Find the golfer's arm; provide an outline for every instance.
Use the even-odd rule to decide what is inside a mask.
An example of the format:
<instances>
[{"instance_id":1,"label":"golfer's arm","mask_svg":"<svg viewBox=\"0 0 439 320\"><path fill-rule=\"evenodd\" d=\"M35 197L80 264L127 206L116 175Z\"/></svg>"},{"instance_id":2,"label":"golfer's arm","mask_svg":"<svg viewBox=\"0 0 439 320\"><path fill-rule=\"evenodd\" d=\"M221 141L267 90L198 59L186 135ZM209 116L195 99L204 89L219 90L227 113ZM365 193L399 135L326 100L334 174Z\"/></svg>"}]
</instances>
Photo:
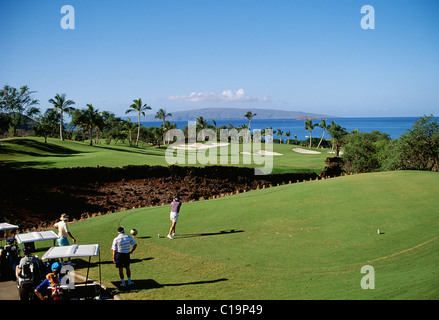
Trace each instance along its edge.
<instances>
[{"instance_id":1,"label":"golfer's arm","mask_svg":"<svg viewBox=\"0 0 439 320\"><path fill-rule=\"evenodd\" d=\"M115 260L116 250L113 250L113 260Z\"/></svg>"},{"instance_id":2,"label":"golfer's arm","mask_svg":"<svg viewBox=\"0 0 439 320\"><path fill-rule=\"evenodd\" d=\"M134 252L137 247L137 244L135 244L135 246L134 244L130 253L131 254Z\"/></svg>"},{"instance_id":3,"label":"golfer's arm","mask_svg":"<svg viewBox=\"0 0 439 320\"><path fill-rule=\"evenodd\" d=\"M68 234L75 242L76 240L68 230Z\"/></svg>"}]
</instances>

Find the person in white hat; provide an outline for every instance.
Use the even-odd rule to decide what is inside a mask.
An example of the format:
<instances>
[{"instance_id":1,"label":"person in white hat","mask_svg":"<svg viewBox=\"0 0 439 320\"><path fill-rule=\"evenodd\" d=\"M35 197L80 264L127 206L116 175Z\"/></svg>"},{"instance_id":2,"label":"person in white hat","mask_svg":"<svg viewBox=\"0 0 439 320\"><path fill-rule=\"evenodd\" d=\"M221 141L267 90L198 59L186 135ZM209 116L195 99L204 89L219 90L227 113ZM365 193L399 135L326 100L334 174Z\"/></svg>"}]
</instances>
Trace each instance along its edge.
<instances>
[{"instance_id":1,"label":"person in white hat","mask_svg":"<svg viewBox=\"0 0 439 320\"><path fill-rule=\"evenodd\" d=\"M69 231L67 221L68 223L69 216L65 214L61 214L60 221L54 224L54 227L58 229L58 234L60 238L58 241L59 246L69 246L70 244L68 238L69 235L72 239L74 244L75 242L76 244L76 240Z\"/></svg>"},{"instance_id":2,"label":"person in white hat","mask_svg":"<svg viewBox=\"0 0 439 320\"><path fill-rule=\"evenodd\" d=\"M69 235L72 239L74 244L75 242L76 244L76 240L70 232L68 228L68 224L67 224L69 217L67 214L63 213L60 218L60 221L54 224L54 227L58 229L58 234L60 238L57 240L59 246L69 246L70 244L68 237ZM68 260L70 263L70 258Z\"/></svg>"}]
</instances>

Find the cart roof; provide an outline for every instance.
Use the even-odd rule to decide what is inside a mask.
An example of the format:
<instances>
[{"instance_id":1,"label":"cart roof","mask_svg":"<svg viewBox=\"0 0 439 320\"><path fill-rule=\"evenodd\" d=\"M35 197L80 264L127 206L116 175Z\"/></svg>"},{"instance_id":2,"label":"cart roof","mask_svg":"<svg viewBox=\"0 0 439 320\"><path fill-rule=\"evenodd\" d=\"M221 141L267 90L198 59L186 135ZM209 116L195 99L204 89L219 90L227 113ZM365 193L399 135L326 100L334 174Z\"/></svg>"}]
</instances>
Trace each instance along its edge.
<instances>
[{"instance_id":1,"label":"cart roof","mask_svg":"<svg viewBox=\"0 0 439 320\"><path fill-rule=\"evenodd\" d=\"M5 223L0 223L0 231L12 230L13 229L18 229L18 226L7 223L3 222Z\"/></svg>"},{"instance_id":2,"label":"cart roof","mask_svg":"<svg viewBox=\"0 0 439 320\"><path fill-rule=\"evenodd\" d=\"M15 236L16 239L19 244L22 243L26 243L38 241L59 239L60 238L55 232L51 231L42 231L40 232L32 232L19 234Z\"/></svg>"},{"instance_id":3,"label":"cart roof","mask_svg":"<svg viewBox=\"0 0 439 320\"><path fill-rule=\"evenodd\" d=\"M88 245L82 245L60 246L52 247L44 254L42 258L43 260L50 259L71 258L86 257L97 256L99 253L99 244L90 244Z\"/></svg>"}]
</instances>

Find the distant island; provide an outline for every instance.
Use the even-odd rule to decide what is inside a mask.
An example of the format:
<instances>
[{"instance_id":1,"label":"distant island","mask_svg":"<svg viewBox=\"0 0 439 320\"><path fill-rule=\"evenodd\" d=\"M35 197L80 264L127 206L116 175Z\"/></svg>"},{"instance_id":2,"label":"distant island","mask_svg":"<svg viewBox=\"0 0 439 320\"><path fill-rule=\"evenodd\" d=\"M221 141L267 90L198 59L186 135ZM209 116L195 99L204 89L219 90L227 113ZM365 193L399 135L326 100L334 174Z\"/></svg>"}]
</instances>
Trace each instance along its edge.
<instances>
[{"instance_id":1,"label":"distant island","mask_svg":"<svg viewBox=\"0 0 439 320\"><path fill-rule=\"evenodd\" d=\"M235 120L244 119L245 114L249 111L256 114L255 118L260 119L297 119L299 120L312 119L333 118L334 116L323 115L299 111L290 111L270 109L244 108L236 109L238 108L206 108L202 109L198 109L194 110L171 112L173 117L169 117L169 120L174 121L196 121L197 118L201 116L206 119L225 120ZM147 119L151 121L152 119Z\"/></svg>"}]
</instances>

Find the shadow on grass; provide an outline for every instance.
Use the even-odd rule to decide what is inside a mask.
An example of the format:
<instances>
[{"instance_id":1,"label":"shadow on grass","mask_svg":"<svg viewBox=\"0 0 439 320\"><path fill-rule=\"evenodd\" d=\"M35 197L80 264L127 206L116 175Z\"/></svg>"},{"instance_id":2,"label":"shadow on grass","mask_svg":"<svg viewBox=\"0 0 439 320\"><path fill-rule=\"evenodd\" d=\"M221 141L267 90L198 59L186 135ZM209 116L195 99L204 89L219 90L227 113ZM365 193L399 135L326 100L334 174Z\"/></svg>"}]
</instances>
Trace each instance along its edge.
<instances>
[{"instance_id":1,"label":"shadow on grass","mask_svg":"<svg viewBox=\"0 0 439 320\"><path fill-rule=\"evenodd\" d=\"M53 162L43 161L18 161L20 162L15 161L11 161L7 160L8 161L0 161L0 168L8 168L16 170L17 169L22 169L40 167L38 166L49 167L53 164Z\"/></svg>"},{"instance_id":2,"label":"shadow on grass","mask_svg":"<svg viewBox=\"0 0 439 320\"><path fill-rule=\"evenodd\" d=\"M143 155L154 156L163 157L166 149L162 149L164 153L154 153L150 151L146 151L145 149L141 149L137 147L127 147L123 146L121 147L117 147L105 146L99 145L98 148L114 151L126 153L131 153Z\"/></svg>"},{"instance_id":3,"label":"shadow on grass","mask_svg":"<svg viewBox=\"0 0 439 320\"><path fill-rule=\"evenodd\" d=\"M164 288L165 287L175 287L180 286L195 285L210 284L229 280L225 278L219 278L221 279L208 280L189 282L179 283L161 284L152 279L133 279L133 284L129 286L124 287L120 287L120 281L113 281L112 284L117 287L122 291L127 292L127 291L132 292L144 290Z\"/></svg>"},{"instance_id":4,"label":"shadow on grass","mask_svg":"<svg viewBox=\"0 0 439 320\"><path fill-rule=\"evenodd\" d=\"M62 146L50 143L45 143L41 142L31 139L16 139L14 140L9 140L6 142L10 145L20 146L15 148L12 148L6 145L0 148L0 154L10 154L25 155L39 157L64 157L83 153L87 152L75 150ZM26 150L21 150L20 147L26 148ZM36 151L29 151L32 149Z\"/></svg>"},{"instance_id":5,"label":"shadow on grass","mask_svg":"<svg viewBox=\"0 0 439 320\"><path fill-rule=\"evenodd\" d=\"M40 158L51 157L58 157L58 158L74 156L83 153L88 153L84 151L80 151L50 143L45 144L41 142L30 139L17 139L15 140L9 140L6 142L10 145L3 145L0 149L0 155L25 156ZM39 166L50 167L54 162L42 161L19 161L7 160L0 162L0 167L15 169L35 168Z\"/></svg>"},{"instance_id":6,"label":"shadow on grass","mask_svg":"<svg viewBox=\"0 0 439 320\"><path fill-rule=\"evenodd\" d=\"M238 233L244 232L244 230L240 229L225 229L227 230L222 230L218 232L208 232L204 233L184 234L180 234L180 235L175 237L175 239L182 238L200 237L209 236L220 235L224 235ZM165 238L167 236L161 236L161 238Z\"/></svg>"},{"instance_id":7,"label":"shadow on grass","mask_svg":"<svg viewBox=\"0 0 439 320\"><path fill-rule=\"evenodd\" d=\"M5 141L0 147L0 155L8 155L17 157L25 156L43 159L47 157L61 158L66 157L71 157L80 154L89 153L86 151L80 151L63 146L51 143L45 143L31 139L13 139ZM25 161L5 160L0 162L0 167L15 169L22 169L40 167L51 167L54 162L42 161Z\"/></svg>"},{"instance_id":8,"label":"shadow on grass","mask_svg":"<svg viewBox=\"0 0 439 320\"><path fill-rule=\"evenodd\" d=\"M77 258L79 259L75 259L74 263L76 263L76 269L82 269L90 267L90 268L97 267L98 267L99 263L98 261L91 261L89 264L88 260L81 259ZM147 257L149 258L138 259L134 258L135 259L130 258L130 263L133 264L138 263L144 261L152 260L155 258L151 257ZM100 261L100 264L102 265L111 264L109 265L114 264L112 260L108 260L106 261Z\"/></svg>"}]
</instances>

